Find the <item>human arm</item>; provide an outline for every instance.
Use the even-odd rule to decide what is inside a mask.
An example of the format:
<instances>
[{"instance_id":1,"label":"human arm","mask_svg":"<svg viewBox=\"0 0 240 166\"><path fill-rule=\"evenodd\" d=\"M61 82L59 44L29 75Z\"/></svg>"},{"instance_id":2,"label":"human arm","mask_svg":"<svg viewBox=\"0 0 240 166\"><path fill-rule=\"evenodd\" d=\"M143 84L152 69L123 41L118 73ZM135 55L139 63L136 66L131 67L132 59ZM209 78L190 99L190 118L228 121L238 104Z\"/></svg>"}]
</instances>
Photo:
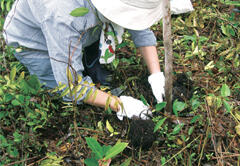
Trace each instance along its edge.
<instances>
[{"instance_id":1,"label":"human arm","mask_svg":"<svg viewBox=\"0 0 240 166\"><path fill-rule=\"evenodd\" d=\"M49 50L49 54L51 61L53 71L56 81L68 85L68 81L66 72L68 63L70 63L76 72L76 74L81 76L83 81L79 82L82 86L82 88L88 88L85 94L89 93L92 87L94 91L87 100L85 95L81 96L78 100L92 105L104 108L108 102L109 98L112 101L108 104L113 111L119 112L117 114L121 120L124 115L130 118L135 115L135 116L139 116L143 110L134 108L132 109L133 102L140 102L142 103L138 105L145 105L140 101L139 101L130 97L119 97L113 96L105 92L99 90L95 87L84 86L84 82L87 81L90 85L92 82L90 77L83 77L82 73L83 69L82 63L81 58L82 60L82 43L78 41L80 35L81 37L81 32L77 31L75 28L68 25L63 22L60 24L54 24L55 26L52 25L51 22L46 22L44 29L43 29ZM65 33L61 33L63 27ZM71 60L69 61L69 56L71 56Z\"/></svg>"},{"instance_id":2,"label":"human arm","mask_svg":"<svg viewBox=\"0 0 240 166\"><path fill-rule=\"evenodd\" d=\"M165 92L164 88L165 84L165 78L163 74L163 72L161 72L160 67L157 51L156 46L156 39L152 31L148 30L137 31L129 30L129 31L136 46L140 51L140 52L144 59L147 65L150 75L148 78L148 80L150 84L154 95L157 100L158 103L163 101L163 97Z\"/></svg>"}]
</instances>

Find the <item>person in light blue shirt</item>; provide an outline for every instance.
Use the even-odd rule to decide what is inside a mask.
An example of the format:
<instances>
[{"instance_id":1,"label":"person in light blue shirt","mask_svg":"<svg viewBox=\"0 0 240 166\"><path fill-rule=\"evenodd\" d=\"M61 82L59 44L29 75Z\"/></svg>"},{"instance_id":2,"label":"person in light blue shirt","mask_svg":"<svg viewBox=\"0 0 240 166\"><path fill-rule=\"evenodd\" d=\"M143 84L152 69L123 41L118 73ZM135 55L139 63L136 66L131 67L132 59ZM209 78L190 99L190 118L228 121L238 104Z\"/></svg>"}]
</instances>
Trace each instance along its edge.
<instances>
[{"instance_id":1,"label":"person in light blue shirt","mask_svg":"<svg viewBox=\"0 0 240 166\"><path fill-rule=\"evenodd\" d=\"M60 83L68 85L68 81L66 72L69 61L69 57L71 57L71 65L75 72L83 78L80 83L84 89L84 82L93 83L93 76L95 81L106 82L105 78L101 79L101 71L103 77L107 77L108 73L99 66L98 62L90 71L99 71L100 78L91 75L91 72L86 76L82 75L86 68L83 63L83 53L86 48L86 58L90 61L95 61L97 55L91 55L98 46L101 30L102 21L97 17L97 13L101 14L109 20L118 25L128 30L135 45L140 51L148 67L150 74L148 79L155 97L158 102L162 102L164 93L164 85L165 79L163 74L160 70L160 66L156 49L156 39L152 31L148 29L152 24L161 19L162 15L161 11L162 1L160 0L67 0L16 0L5 21L3 34L7 44L20 49L16 49L16 58L27 67L30 73L37 75L41 83L50 88L54 88ZM121 96L119 97L112 97L110 104L110 108L117 112L118 119L122 119L125 115L130 119L134 116L140 116L144 119L148 109L142 102L129 96ZM86 86L89 92L92 88L96 93L96 97L91 96L85 103L101 107L105 107L107 99L112 96L94 87ZM82 17L74 17L69 14L77 7L82 7L86 8L90 11ZM86 95L83 95L78 101L83 101Z\"/></svg>"}]
</instances>

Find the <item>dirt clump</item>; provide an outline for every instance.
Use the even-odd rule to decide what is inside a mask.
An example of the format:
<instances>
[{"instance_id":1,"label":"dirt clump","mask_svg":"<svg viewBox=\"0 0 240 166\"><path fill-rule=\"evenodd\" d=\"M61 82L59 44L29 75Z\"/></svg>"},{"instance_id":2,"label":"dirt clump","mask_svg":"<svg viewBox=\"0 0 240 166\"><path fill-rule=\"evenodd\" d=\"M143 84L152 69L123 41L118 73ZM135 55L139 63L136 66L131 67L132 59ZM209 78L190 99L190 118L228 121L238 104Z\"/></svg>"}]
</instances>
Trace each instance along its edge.
<instances>
[{"instance_id":1,"label":"dirt clump","mask_svg":"<svg viewBox=\"0 0 240 166\"><path fill-rule=\"evenodd\" d=\"M131 122L130 126L129 137L131 143L133 147L137 148L141 146L142 149L147 149L151 147L153 143L156 139L156 136L153 131L154 131L154 127L155 125L153 121L149 119L150 120L135 119Z\"/></svg>"}]
</instances>

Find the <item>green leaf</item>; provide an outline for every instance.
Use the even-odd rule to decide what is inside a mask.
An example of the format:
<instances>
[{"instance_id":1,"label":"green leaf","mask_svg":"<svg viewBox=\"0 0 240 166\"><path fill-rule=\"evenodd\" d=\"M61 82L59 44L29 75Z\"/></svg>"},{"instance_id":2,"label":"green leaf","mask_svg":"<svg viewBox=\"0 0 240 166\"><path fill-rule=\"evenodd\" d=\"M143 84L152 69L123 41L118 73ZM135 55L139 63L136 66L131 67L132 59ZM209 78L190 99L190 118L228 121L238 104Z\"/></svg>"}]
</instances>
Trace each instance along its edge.
<instances>
[{"instance_id":1,"label":"green leaf","mask_svg":"<svg viewBox=\"0 0 240 166\"><path fill-rule=\"evenodd\" d=\"M71 71L69 67L67 67L66 71L67 69L66 73L67 71L67 76L68 80L72 83L73 81L73 77Z\"/></svg>"},{"instance_id":2,"label":"green leaf","mask_svg":"<svg viewBox=\"0 0 240 166\"><path fill-rule=\"evenodd\" d=\"M192 99L191 106L192 104L192 109L195 110L200 106L200 102L196 99L194 99L193 101Z\"/></svg>"},{"instance_id":3,"label":"green leaf","mask_svg":"<svg viewBox=\"0 0 240 166\"><path fill-rule=\"evenodd\" d=\"M146 99L145 99L143 95L141 95L140 98L143 103L145 104L143 105L149 106L149 104L148 104Z\"/></svg>"},{"instance_id":4,"label":"green leaf","mask_svg":"<svg viewBox=\"0 0 240 166\"><path fill-rule=\"evenodd\" d=\"M107 119L106 123L106 127L110 133L113 133L114 131L113 127L111 125Z\"/></svg>"},{"instance_id":5,"label":"green leaf","mask_svg":"<svg viewBox=\"0 0 240 166\"><path fill-rule=\"evenodd\" d=\"M0 114L0 120L4 117L6 116L7 112L3 111L1 111Z\"/></svg>"},{"instance_id":6,"label":"green leaf","mask_svg":"<svg viewBox=\"0 0 240 166\"><path fill-rule=\"evenodd\" d=\"M14 98L14 96L8 93L4 95L4 102L6 102L6 103L10 101Z\"/></svg>"},{"instance_id":7,"label":"green leaf","mask_svg":"<svg viewBox=\"0 0 240 166\"><path fill-rule=\"evenodd\" d=\"M10 153L10 155L14 157L18 157L19 153L17 149L14 147L11 149L10 150L8 153Z\"/></svg>"},{"instance_id":8,"label":"green leaf","mask_svg":"<svg viewBox=\"0 0 240 166\"><path fill-rule=\"evenodd\" d=\"M178 117L178 112L183 110L185 108L186 104L182 102L180 102L176 100L175 100L173 104L173 110L174 114Z\"/></svg>"},{"instance_id":9,"label":"green leaf","mask_svg":"<svg viewBox=\"0 0 240 166\"><path fill-rule=\"evenodd\" d=\"M119 166L129 166L131 162L132 158L131 157L126 160L124 160L126 161Z\"/></svg>"},{"instance_id":10,"label":"green leaf","mask_svg":"<svg viewBox=\"0 0 240 166\"><path fill-rule=\"evenodd\" d=\"M180 123L182 124L178 124L173 130L171 134L175 135L179 133L184 125L184 123Z\"/></svg>"},{"instance_id":11,"label":"green leaf","mask_svg":"<svg viewBox=\"0 0 240 166\"><path fill-rule=\"evenodd\" d=\"M127 147L128 143L118 143L112 147L106 154L106 157L103 159L107 160L114 157L121 152Z\"/></svg>"},{"instance_id":12,"label":"green leaf","mask_svg":"<svg viewBox=\"0 0 240 166\"><path fill-rule=\"evenodd\" d=\"M223 24L221 27L222 32L224 35L229 36L228 31L227 33L227 29Z\"/></svg>"},{"instance_id":13,"label":"green leaf","mask_svg":"<svg viewBox=\"0 0 240 166\"><path fill-rule=\"evenodd\" d=\"M11 102L13 104L11 105L18 106L22 104L17 100L16 99Z\"/></svg>"},{"instance_id":14,"label":"green leaf","mask_svg":"<svg viewBox=\"0 0 240 166\"><path fill-rule=\"evenodd\" d=\"M113 63L113 67L116 69L117 69L117 65L118 66L120 61L118 60L120 59L114 59L112 65Z\"/></svg>"},{"instance_id":15,"label":"green leaf","mask_svg":"<svg viewBox=\"0 0 240 166\"><path fill-rule=\"evenodd\" d=\"M22 135L20 134L16 131L13 133L14 138L14 142L17 142L18 143L22 141Z\"/></svg>"},{"instance_id":16,"label":"green leaf","mask_svg":"<svg viewBox=\"0 0 240 166\"><path fill-rule=\"evenodd\" d=\"M78 17L86 15L89 11L89 9L84 7L79 7L81 8L77 8L73 10L70 14L71 16Z\"/></svg>"},{"instance_id":17,"label":"green leaf","mask_svg":"<svg viewBox=\"0 0 240 166\"><path fill-rule=\"evenodd\" d=\"M227 113L230 113L231 109L231 107L227 101L223 100L223 104L226 109Z\"/></svg>"},{"instance_id":18,"label":"green leaf","mask_svg":"<svg viewBox=\"0 0 240 166\"><path fill-rule=\"evenodd\" d=\"M166 104L166 102L161 102L163 103L158 103L156 106L156 111L159 111L166 107L167 102Z\"/></svg>"},{"instance_id":19,"label":"green leaf","mask_svg":"<svg viewBox=\"0 0 240 166\"><path fill-rule=\"evenodd\" d=\"M60 97L63 97L67 95L67 93L68 95L70 91L68 86L63 92L62 92Z\"/></svg>"},{"instance_id":20,"label":"green leaf","mask_svg":"<svg viewBox=\"0 0 240 166\"><path fill-rule=\"evenodd\" d=\"M103 150L101 146L97 141L98 140L93 139L95 138L88 137L87 136L86 141L89 147L93 152L94 153L95 153L98 158L101 159L103 158Z\"/></svg>"},{"instance_id":21,"label":"green leaf","mask_svg":"<svg viewBox=\"0 0 240 166\"><path fill-rule=\"evenodd\" d=\"M8 147L9 145L6 138L2 135L0 135L0 139L1 145L0 143L0 148L4 147Z\"/></svg>"},{"instance_id":22,"label":"green leaf","mask_svg":"<svg viewBox=\"0 0 240 166\"><path fill-rule=\"evenodd\" d=\"M165 157L161 157L161 163L163 166L166 162L166 158Z\"/></svg>"},{"instance_id":23,"label":"green leaf","mask_svg":"<svg viewBox=\"0 0 240 166\"><path fill-rule=\"evenodd\" d=\"M30 126L33 126L37 124L33 122L32 122L30 122L26 123Z\"/></svg>"},{"instance_id":24,"label":"green leaf","mask_svg":"<svg viewBox=\"0 0 240 166\"><path fill-rule=\"evenodd\" d=\"M10 74L10 80L13 81L14 81L14 80L16 76L16 66L14 66L11 71Z\"/></svg>"},{"instance_id":25,"label":"green leaf","mask_svg":"<svg viewBox=\"0 0 240 166\"><path fill-rule=\"evenodd\" d=\"M97 160L93 158L88 158L84 160L84 163L88 166L98 166L99 165Z\"/></svg>"},{"instance_id":26,"label":"green leaf","mask_svg":"<svg viewBox=\"0 0 240 166\"><path fill-rule=\"evenodd\" d=\"M230 96L230 89L227 84L223 84L221 90L221 96L224 97Z\"/></svg>"},{"instance_id":27,"label":"green leaf","mask_svg":"<svg viewBox=\"0 0 240 166\"><path fill-rule=\"evenodd\" d=\"M190 123L191 123L191 124L196 122L200 117L200 115L197 115L193 117Z\"/></svg>"},{"instance_id":28,"label":"green leaf","mask_svg":"<svg viewBox=\"0 0 240 166\"><path fill-rule=\"evenodd\" d=\"M89 98L93 96L94 89L92 87L88 92L84 100L84 102L86 102L90 99ZM74 93L73 95L75 95Z\"/></svg>"},{"instance_id":29,"label":"green leaf","mask_svg":"<svg viewBox=\"0 0 240 166\"><path fill-rule=\"evenodd\" d=\"M192 126L188 131L188 132L189 137L192 133L194 129L194 126Z\"/></svg>"},{"instance_id":30,"label":"green leaf","mask_svg":"<svg viewBox=\"0 0 240 166\"><path fill-rule=\"evenodd\" d=\"M104 145L102 147L103 151L103 155L104 157L107 152L108 151L113 147L109 145L108 146Z\"/></svg>"},{"instance_id":31,"label":"green leaf","mask_svg":"<svg viewBox=\"0 0 240 166\"><path fill-rule=\"evenodd\" d=\"M35 75L31 75L28 80L27 82L29 86L35 90L39 91L38 90L40 89L41 85L39 80L37 76Z\"/></svg>"},{"instance_id":32,"label":"green leaf","mask_svg":"<svg viewBox=\"0 0 240 166\"><path fill-rule=\"evenodd\" d=\"M167 118L166 117L161 120L159 121L158 122L155 127L154 129L154 133L155 132L160 128Z\"/></svg>"}]
</instances>

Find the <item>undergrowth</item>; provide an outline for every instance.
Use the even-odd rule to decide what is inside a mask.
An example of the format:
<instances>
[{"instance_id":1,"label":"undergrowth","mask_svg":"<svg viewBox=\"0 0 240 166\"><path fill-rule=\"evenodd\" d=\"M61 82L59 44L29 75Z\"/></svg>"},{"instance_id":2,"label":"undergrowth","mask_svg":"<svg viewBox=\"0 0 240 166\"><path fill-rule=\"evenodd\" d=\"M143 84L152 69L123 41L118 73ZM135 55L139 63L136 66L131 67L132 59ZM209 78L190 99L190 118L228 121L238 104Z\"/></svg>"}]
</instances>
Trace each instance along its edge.
<instances>
[{"instance_id":1,"label":"undergrowth","mask_svg":"<svg viewBox=\"0 0 240 166\"><path fill-rule=\"evenodd\" d=\"M84 161L96 160L96 152L92 149L88 139L102 150L106 147L112 147L123 142L129 143L122 152L112 159L112 165L164 165L236 165L240 163L240 82L240 40L240 25L239 14L236 9L240 6L237 2L232 5L230 1L213 0L194 2L195 11L185 14L172 17L172 35L174 54L174 83L175 96L171 115L164 113L164 103L156 104L147 81L147 68L141 56L135 56L138 52L129 38L129 34L125 33L125 42L117 53L118 58L113 64L107 67L114 71L114 78L113 87L125 87L123 94L132 96L148 103L154 111L152 120L155 124L156 139L150 149L134 148L128 138L129 121L119 121L111 110L105 111L101 109L87 105L79 105L63 102L59 94L43 87L35 76L30 76L25 67L14 58L14 49L5 45L1 33L0 74L0 165L83 165ZM157 46L161 65L164 70L164 51L162 37L162 23L160 22L152 27L158 42ZM13 1L1 0L1 31L4 19ZM100 157L105 158L108 153L106 152ZM178 75L184 75L180 80Z\"/></svg>"}]
</instances>

